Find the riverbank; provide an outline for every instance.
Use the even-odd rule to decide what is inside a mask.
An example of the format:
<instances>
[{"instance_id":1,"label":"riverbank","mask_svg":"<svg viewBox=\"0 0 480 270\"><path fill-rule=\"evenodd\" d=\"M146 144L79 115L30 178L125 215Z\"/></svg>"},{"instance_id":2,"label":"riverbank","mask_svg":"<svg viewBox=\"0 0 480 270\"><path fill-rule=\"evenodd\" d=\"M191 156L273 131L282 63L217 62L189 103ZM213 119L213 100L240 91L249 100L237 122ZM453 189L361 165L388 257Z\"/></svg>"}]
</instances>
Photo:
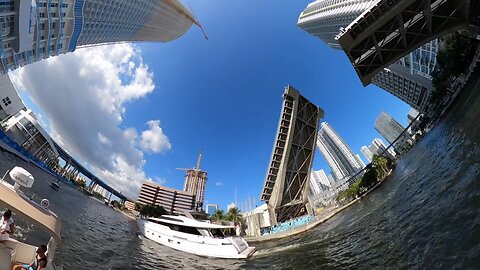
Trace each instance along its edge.
<instances>
[{"instance_id":1,"label":"riverbank","mask_svg":"<svg viewBox=\"0 0 480 270\"><path fill-rule=\"evenodd\" d=\"M276 240L300 234L308 231L325 222L329 220L339 213L353 205L369 194L377 188L382 184L389 178L393 171L393 169L391 169L386 176L370 189L359 197L355 199L343 206L335 209L330 213L325 216L319 216L315 217L315 220L306 224L290 230L284 232L273 234L266 235L258 237L244 237L249 244L273 240Z\"/></svg>"}]
</instances>

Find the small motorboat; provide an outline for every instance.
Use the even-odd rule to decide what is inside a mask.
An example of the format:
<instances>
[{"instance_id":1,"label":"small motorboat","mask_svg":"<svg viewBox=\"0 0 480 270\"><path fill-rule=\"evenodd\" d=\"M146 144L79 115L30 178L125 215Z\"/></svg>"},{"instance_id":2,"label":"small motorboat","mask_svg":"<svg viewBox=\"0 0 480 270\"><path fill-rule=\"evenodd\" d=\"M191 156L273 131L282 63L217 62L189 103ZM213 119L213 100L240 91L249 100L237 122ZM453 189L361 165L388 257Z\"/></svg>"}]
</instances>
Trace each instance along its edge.
<instances>
[{"instance_id":1,"label":"small motorboat","mask_svg":"<svg viewBox=\"0 0 480 270\"><path fill-rule=\"evenodd\" d=\"M235 235L235 226L228 226L213 224L196 220L191 217L168 215L164 215L156 218L137 219L140 231L145 237L165 246L185 252L195 254L200 256L221 258L236 259L249 258L255 251L255 247L249 247L248 243L241 237Z\"/></svg>"},{"instance_id":2,"label":"small motorboat","mask_svg":"<svg viewBox=\"0 0 480 270\"><path fill-rule=\"evenodd\" d=\"M30 223L50 237L48 243L46 243L47 249L47 263L46 270L62 270L63 266L58 266L53 263L56 248L61 242L61 222L59 217L49 209L49 201L44 199L37 203L23 193L19 187L28 188L32 188L34 181L34 177L27 171L20 167L14 167L9 174L10 178L15 182L14 186L7 182L2 177L0 180L0 204L12 210L18 216ZM11 269L13 263L18 264L30 264L36 255L37 246L8 237L9 238L0 243L0 269Z\"/></svg>"}]
</instances>

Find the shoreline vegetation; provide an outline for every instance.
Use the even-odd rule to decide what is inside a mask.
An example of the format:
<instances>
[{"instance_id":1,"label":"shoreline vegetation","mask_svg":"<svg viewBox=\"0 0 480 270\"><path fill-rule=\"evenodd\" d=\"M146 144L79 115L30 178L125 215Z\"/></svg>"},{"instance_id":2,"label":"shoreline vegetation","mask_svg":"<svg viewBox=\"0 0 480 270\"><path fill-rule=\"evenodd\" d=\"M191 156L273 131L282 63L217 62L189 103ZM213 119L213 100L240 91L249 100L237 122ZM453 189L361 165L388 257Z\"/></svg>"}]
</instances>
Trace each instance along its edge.
<instances>
[{"instance_id":1,"label":"shoreline vegetation","mask_svg":"<svg viewBox=\"0 0 480 270\"><path fill-rule=\"evenodd\" d=\"M395 164L390 158L376 155L372 157L372 162L368 165L365 173L361 179L356 182L348 189L339 193L336 198L337 204L335 207L322 211L320 214L316 215L314 220L305 224L287 231L255 237L245 237L245 239L249 244L254 243L280 239L300 234L305 232L331 219L336 215L354 204L374 190L387 180L394 170Z\"/></svg>"},{"instance_id":2,"label":"shoreline vegetation","mask_svg":"<svg viewBox=\"0 0 480 270\"><path fill-rule=\"evenodd\" d=\"M372 162L366 166L366 170L363 176L349 187L349 188L341 192L337 195L336 200L337 204L342 205L346 204L368 192L373 187L378 183L383 180L388 173L392 170L394 166L394 162L391 158L383 156L374 155L372 158Z\"/></svg>"},{"instance_id":3,"label":"shoreline vegetation","mask_svg":"<svg viewBox=\"0 0 480 270\"><path fill-rule=\"evenodd\" d=\"M306 224L295 228L291 230L275 234L271 234L263 236L257 237L244 237L249 244L281 239L294 236L308 231L329 220L339 213L353 205L372 192L386 181L392 173L393 169L386 174L384 178L379 180L376 184L367 191L366 191L360 196L353 199L347 203L340 207L335 208L330 211L315 217L314 221L310 222Z\"/></svg>"}]
</instances>

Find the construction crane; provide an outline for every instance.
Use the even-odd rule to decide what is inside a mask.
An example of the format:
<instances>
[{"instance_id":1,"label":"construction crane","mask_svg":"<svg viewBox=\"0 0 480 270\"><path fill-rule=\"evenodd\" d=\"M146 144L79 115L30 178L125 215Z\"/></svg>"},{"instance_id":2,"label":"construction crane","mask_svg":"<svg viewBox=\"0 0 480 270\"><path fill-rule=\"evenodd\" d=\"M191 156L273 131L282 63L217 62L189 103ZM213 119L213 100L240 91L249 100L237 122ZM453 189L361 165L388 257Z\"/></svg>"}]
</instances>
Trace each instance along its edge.
<instances>
[{"instance_id":1,"label":"construction crane","mask_svg":"<svg viewBox=\"0 0 480 270\"><path fill-rule=\"evenodd\" d=\"M193 179L190 184L190 185L192 188L193 189L189 191L194 195L195 198L196 208L201 207L203 207L198 205L197 204L198 182L198 177L200 170L200 165L203 152L203 149L201 149L197 162L196 167L192 169L182 168L176 168L176 170L180 170L188 172L187 173L187 175L189 175L188 171L194 171L194 174ZM188 187L186 182L185 191L187 191Z\"/></svg>"},{"instance_id":2,"label":"construction crane","mask_svg":"<svg viewBox=\"0 0 480 270\"><path fill-rule=\"evenodd\" d=\"M208 37L202 26L196 18L186 12L181 8L176 5L169 0L164 0L165 3L174 9L180 14L187 18L188 20L192 21L192 23L199 27L203 34L206 40L207 39L208 41Z\"/></svg>"}]
</instances>

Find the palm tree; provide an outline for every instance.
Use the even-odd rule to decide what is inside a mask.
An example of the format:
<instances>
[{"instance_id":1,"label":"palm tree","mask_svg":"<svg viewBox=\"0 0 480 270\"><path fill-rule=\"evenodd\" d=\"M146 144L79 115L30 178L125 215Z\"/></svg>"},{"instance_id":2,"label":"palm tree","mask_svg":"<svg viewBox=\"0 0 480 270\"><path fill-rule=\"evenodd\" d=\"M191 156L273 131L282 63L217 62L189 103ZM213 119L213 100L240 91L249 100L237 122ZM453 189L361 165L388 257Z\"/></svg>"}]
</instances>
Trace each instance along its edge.
<instances>
[{"instance_id":1,"label":"palm tree","mask_svg":"<svg viewBox=\"0 0 480 270\"><path fill-rule=\"evenodd\" d=\"M388 160L384 157L383 157L375 155L372 158L372 163L375 168L377 171L379 177L381 178L388 173Z\"/></svg>"},{"instance_id":2,"label":"palm tree","mask_svg":"<svg viewBox=\"0 0 480 270\"><path fill-rule=\"evenodd\" d=\"M239 209L237 207L233 207L229 209L227 213L226 218L229 221L233 221L235 225L239 225L243 223L244 221Z\"/></svg>"},{"instance_id":3,"label":"palm tree","mask_svg":"<svg viewBox=\"0 0 480 270\"><path fill-rule=\"evenodd\" d=\"M213 220L217 221L221 220L220 221L224 219L225 218L224 213L224 211L220 209L219 209L217 210L216 210L214 214L211 216Z\"/></svg>"}]
</instances>

